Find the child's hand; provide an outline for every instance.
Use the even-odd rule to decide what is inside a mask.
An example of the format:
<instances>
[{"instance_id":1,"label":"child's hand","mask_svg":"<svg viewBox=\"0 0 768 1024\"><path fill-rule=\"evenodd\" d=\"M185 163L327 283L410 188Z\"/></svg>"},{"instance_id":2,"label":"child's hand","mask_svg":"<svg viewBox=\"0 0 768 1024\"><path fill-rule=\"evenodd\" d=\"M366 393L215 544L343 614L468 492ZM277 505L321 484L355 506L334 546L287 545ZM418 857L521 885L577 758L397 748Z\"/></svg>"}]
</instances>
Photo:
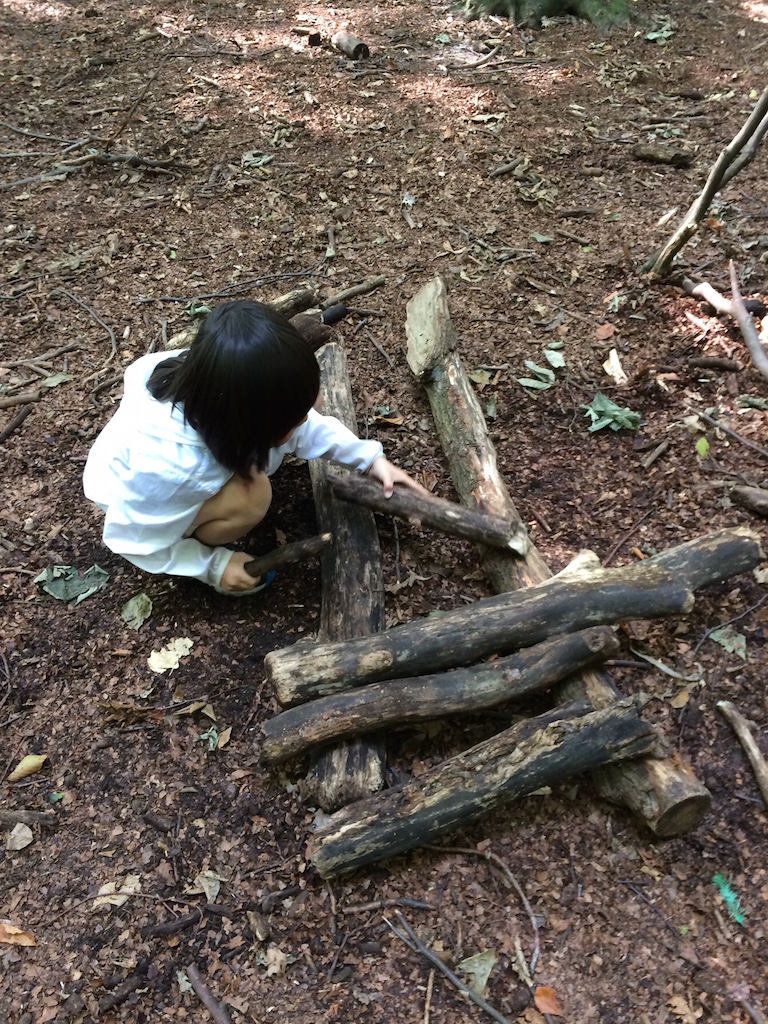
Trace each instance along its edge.
<instances>
[{"instance_id":1,"label":"child's hand","mask_svg":"<svg viewBox=\"0 0 768 1024\"><path fill-rule=\"evenodd\" d=\"M246 552L234 552L223 571L220 586L225 590L235 592L250 590L260 582L259 578L254 578L244 571L243 566L254 557Z\"/></svg>"},{"instance_id":2,"label":"child's hand","mask_svg":"<svg viewBox=\"0 0 768 1024\"><path fill-rule=\"evenodd\" d=\"M381 482L386 497L391 497L396 483L401 485L424 497L429 497L429 492L411 476L382 456L376 459L366 473Z\"/></svg>"}]
</instances>

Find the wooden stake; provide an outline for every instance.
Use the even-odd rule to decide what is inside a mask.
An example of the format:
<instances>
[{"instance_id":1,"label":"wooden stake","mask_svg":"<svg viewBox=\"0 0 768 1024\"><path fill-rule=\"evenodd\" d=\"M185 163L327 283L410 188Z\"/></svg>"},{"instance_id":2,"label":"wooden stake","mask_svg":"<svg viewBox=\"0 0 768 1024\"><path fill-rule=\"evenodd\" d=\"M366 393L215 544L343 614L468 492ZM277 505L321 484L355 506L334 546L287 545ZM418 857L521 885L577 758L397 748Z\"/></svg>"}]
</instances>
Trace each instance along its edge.
<instances>
[{"instance_id":1,"label":"wooden stake","mask_svg":"<svg viewBox=\"0 0 768 1024\"><path fill-rule=\"evenodd\" d=\"M244 570L247 574L256 578L270 571L295 563L304 561L321 553L332 542L332 536L329 532L313 537L281 546L264 555L245 563Z\"/></svg>"}]
</instances>

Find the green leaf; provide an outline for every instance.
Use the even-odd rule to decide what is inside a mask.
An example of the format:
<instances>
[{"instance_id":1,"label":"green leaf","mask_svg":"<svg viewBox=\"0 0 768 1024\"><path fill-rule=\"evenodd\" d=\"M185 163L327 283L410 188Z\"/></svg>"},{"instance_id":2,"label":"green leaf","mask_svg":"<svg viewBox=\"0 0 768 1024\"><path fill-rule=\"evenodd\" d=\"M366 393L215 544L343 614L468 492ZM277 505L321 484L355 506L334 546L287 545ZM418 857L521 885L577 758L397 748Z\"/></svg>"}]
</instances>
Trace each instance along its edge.
<instances>
[{"instance_id":1,"label":"green leaf","mask_svg":"<svg viewBox=\"0 0 768 1024\"><path fill-rule=\"evenodd\" d=\"M539 390L546 390L553 386L553 383L531 378L523 377L525 378L518 378L516 381L524 387Z\"/></svg>"},{"instance_id":2,"label":"green leaf","mask_svg":"<svg viewBox=\"0 0 768 1024\"><path fill-rule=\"evenodd\" d=\"M274 154L265 154L258 150L251 150L242 155L241 162L244 167L253 168L263 167L272 162L274 158Z\"/></svg>"},{"instance_id":3,"label":"green leaf","mask_svg":"<svg viewBox=\"0 0 768 1024\"><path fill-rule=\"evenodd\" d=\"M212 723L208 730L200 735L198 738L200 742L207 742L209 751L214 751L217 749L219 737L219 730L216 723Z\"/></svg>"},{"instance_id":4,"label":"green leaf","mask_svg":"<svg viewBox=\"0 0 768 1024\"><path fill-rule=\"evenodd\" d=\"M469 977L468 987L478 996L483 997L489 976L498 959L495 950L487 950L462 960L457 966L457 970Z\"/></svg>"},{"instance_id":5,"label":"green leaf","mask_svg":"<svg viewBox=\"0 0 768 1024\"><path fill-rule=\"evenodd\" d=\"M199 319L211 312L211 307L203 302L191 301L185 305L184 312L194 319Z\"/></svg>"},{"instance_id":6,"label":"green leaf","mask_svg":"<svg viewBox=\"0 0 768 1024\"><path fill-rule=\"evenodd\" d=\"M73 379L72 375L64 373L57 373L45 378L40 382L41 386L52 388L56 387L63 383L69 382Z\"/></svg>"},{"instance_id":7,"label":"green leaf","mask_svg":"<svg viewBox=\"0 0 768 1024\"><path fill-rule=\"evenodd\" d=\"M121 616L128 626L133 629L138 630L149 617L152 613L153 607L152 601L147 594L142 592L132 598L124 604L121 610Z\"/></svg>"},{"instance_id":8,"label":"green leaf","mask_svg":"<svg viewBox=\"0 0 768 1024\"><path fill-rule=\"evenodd\" d=\"M487 418L496 420L497 414L497 403L495 398L493 398L487 403L486 407L485 414Z\"/></svg>"},{"instance_id":9,"label":"green leaf","mask_svg":"<svg viewBox=\"0 0 768 1024\"><path fill-rule=\"evenodd\" d=\"M735 654L743 660L746 660L746 637L742 634L738 633L731 625L725 625L714 630L709 634L710 638L719 644L730 653Z\"/></svg>"},{"instance_id":10,"label":"green leaf","mask_svg":"<svg viewBox=\"0 0 768 1024\"><path fill-rule=\"evenodd\" d=\"M734 920L740 924L744 924L744 915L740 905L740 901L738 896L730 884L723 875L719 873L713 876L712 883L718 890L729 912Z\"/></svg>"},{"instance_id":11,"label":"green leaf","mask_svg":"<svg viewBox=\"0 0 768 1024\"><path fill-rule=\"evenodd\" d=\"M434 41L436 42L445 45L451 44L451 38L448 34L444 33L440 33L434 36Z\"/></svg>"},{"instance_id":12,"label":"green leaf","mask_svg":"<svg viewBox=\"0 0 768 1024\"><path fill-rule=\"evenodd\" d=\"M610 222L621 221L621 214L618 212L612 212L605 214L605 220Z\"/></svg>"},{"instance_id":13,"label":"green leaf","mask_svg":"<svg viewBox=\"0 0 768 1024\"><path fill-rule=\"evenodd\" d=\"M53 792L48 795L48 799L51 804L54 804L61 801L63 798L63 792Z\"/></svg>"},{"instance_id":14,"label":"green leaf","mask_svg":"<svg viewBox=\"0 0 768 1024\"><path fill-rule=\"evenodd\" d=\"M698 455L702 458L706 458L709 453L710 447L707 438L702 436L696 441L695 448Z\"/></svg>"},{"instance_id":15,"label":"green leaf","mask_svg":"<svg viewBox=\"0 0 768 1024\"><path fill-rule=\"evenodd\" d=\"M764 410L768 410L768 399L760 397L753 396L746 394L737 396L736 403L741 407L750 407Z\"/></svg>"},{"instance_id":16,"label":"green leaf","mask_svg":"<svg viewBox=\"0 0 768 1024\"><path fill-rule=\"evenodd\" d=\"M549 243L554 241L554 237L541 234L537 232L533 232L531 237L536 241L543 244Z\"/></svg>"},{"instance_id":17,"label":"green leaf","mask_svg":"<svg viewBox=\"0 0 768 1024\"><path fill-rule=\"evenodd\" d=\"M638 430L641 420L640 415L625 407L620 407L599 392L590 405L581 404L580 408L584 409L587 416L593 421L587 430L594 432L609 426L614 430L625 429Z\"/></svg>"},{"instance_id":18,"label":"green leaf","mask_svg":"<svg viewBox=\"0 0 768 1024\"><path fill-rule=\"evenodd\" d=\"M485 369L476 369L467 372L467 376L476 384L482 387L490 383L492 376L491 372Z\"/></svg>"},{"instance_id":19,"label":"green leaf","mask_svg":"<svg viewBox=\"0 0 768 1024\"><path fill-rule=\"evenodd\" d=\"M544 354L550 365L556 368L562 368L565 364L565 359L561 352L548 348L544 350Z\"/></svg>"},{"instance_id":20,"label":"green leaf","mask_svg":"<svg viewBox=\"0 0 768 1024\"><path fill-rule=\"evenodd\" d=\"M524 366L541 380L550 383L554 383L555 379L555 375L551 369L542 367L530 360L525 360Z\"/></svg>"},{"instance_id":21,"label":"green leaf","mask_svg":"<svg viewBox=\"0 0 768 1024\"><path fill-rule=\"evenodd\" d=\"M73 601L77 604L102 589L109 580L109 574L97 565L91 566L81 577L76 569L70 566L55 565L47 568L33 580L41 589L56 599L67 602Z\"/></svg>"}]
</instances>

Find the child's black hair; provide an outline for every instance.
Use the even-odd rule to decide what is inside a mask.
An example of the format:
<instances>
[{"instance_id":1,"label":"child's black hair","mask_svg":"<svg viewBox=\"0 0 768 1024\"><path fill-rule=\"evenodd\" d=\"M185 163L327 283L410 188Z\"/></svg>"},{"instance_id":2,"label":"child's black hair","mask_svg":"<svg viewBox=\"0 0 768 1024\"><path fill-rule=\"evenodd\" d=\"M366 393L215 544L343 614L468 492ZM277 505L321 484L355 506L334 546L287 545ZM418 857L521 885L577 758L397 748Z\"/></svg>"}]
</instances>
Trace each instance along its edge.
<instances>
[{"instance_id":1,"label":"child's black hair","mask_svg":"<svg viewBox=\"0 0 768 1024\"><path fill-rule=\"evenodd\" d=\"M276 446L306 415L318 397L320 372L313 350L287 319L268 306L255 301L237 300L220 305L204 318L188 351L159 363L146 384L154 399L180 406L188 423L197 431L218 461L237 475L248 477L253 467L265 471L270 447Z\"/></svg>"}]
</instances>

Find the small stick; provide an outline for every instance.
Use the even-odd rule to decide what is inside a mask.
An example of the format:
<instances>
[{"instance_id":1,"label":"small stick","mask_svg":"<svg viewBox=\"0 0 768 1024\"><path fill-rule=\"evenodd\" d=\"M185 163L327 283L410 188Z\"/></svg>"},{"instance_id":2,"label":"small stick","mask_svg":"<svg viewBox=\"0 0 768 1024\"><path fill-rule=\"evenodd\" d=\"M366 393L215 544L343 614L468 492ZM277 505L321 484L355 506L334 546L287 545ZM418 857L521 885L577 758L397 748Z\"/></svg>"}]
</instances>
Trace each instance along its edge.
<instances>
[{"instance_id":1,"label":"small stick","mask_svg":"<svg viewBox=\"0 0 768 1024\"><path fill-rule=\"evenodd\" d=\"M231 1024L231 1019L224 1005L215 998L203 981L195 965L190 963L185 969L188 979L194 990L217 1024Z\"/></svg>"},{"instance_id":2,"label":"small stick","mask_svg":"<svg viewBox=\"0 0 768 1024\"><path fill-rule=\"evenodd\" d=\"M690 406L686 405L685 407L688 411L713 427L722 431L747 447L755 451L764 457L768 459L768 450L755 444L729 428L719 421L714 419Z\"/></svg>"},{"instance_id":3,"label":"small stick","mask_svg":"<svg viewBox=\"0 0 768 1024\"><path fill-rule=\"evenodd\" d=\"M112 328L105 323L89 306L78 298L62 288L58 288L57 291L66 296L82 308L102 327L106 330L110 338L111 348L110 354L97 372L86 378L84 382L88 382L101 374L112 361L115 357L117 353L116 339Z\"/></svg>"},{"instance_id":4,"label":"small stick","mask_svg":"<svg viewBox=\"0 0 768 1024\"><path fill-rule=\"evenodd\" d=\"M641 460L641 467L646 470L650 468L657 459L669 449L669 441L665 439L653 449L651 453Z\"/></svg>"},{"instance_id":5,"label":"small stick","mask_svg":"<svg viewBox=\"0 0 768 1024\"><path fill-rule=\"evenodd\" d=\"M115 1008L120 1005L139 987L147 985L147 979L139 974L135 974L130 976L112 991L109 995L99 1002L99 1013L105 1013Z\"/></svg>"},{"instance_id":6,"label":"small stick","mask_svg":"<svg viewBox=\"0 0 768 1024\"><path fill-rule=\"evenodd\" d=\"M21 809L17 810L0 809L0 824L12 824L21 823L29 825L55 825L57 822L57 815L52 811L38 811Z\"/></svg>"},{"instance_id":7,"label":"small stick","mask_svg":"<svg viewBox=\"0 0 768 1024\"><path fill-rule=\"evenodd\" d=\"M377 350L384 358L391 368L394 368L395 364L393 359L367 328L366 327L365 332L371 342Z\"/></svg>"},{"instance_id":8,"label":"small stick","mask_svg":"<svg viewBox=\"0 0 768 1024\"><path fill-rule=\"evenodd\" d=\"M352 286L330 297L322 302L322 308L325 309L342 302L349 298L368 293L383 285L386 281L385 275L379 275L365 280L357 285Z\"/></svg>"},{"instance_id":9,"label":"small stick","mask_svg":"<svg viewBox=\"0 0 768 1024\"><path fill-rule=\"evenodd\" d=\"M71 351L80 349L80 343L72 343L54 350L50 350L32 358L37 363L44 363L52 360L60 355L67 353ZM9 369L25 365L29 360L17 360L8 362L0 362L0 367Z\"/></svg>"},{"instance_id":10,"label":"small stick","mask_svg":"<svg viewBox=\"0 0 768 1024\"><path fill-rule=\"evenodd\" d=\"M510 1024L509 1020L497 1011L484 999L468 987L457 975L453 973L433 951L421 941L405 920L398 910L396 914L399 923L406 933L405 935L396 929L388 919L384 919L391 931L413 951L425 957L431 965L442 973L458 990L463 996L481 1008L499 1024Z\"/></svg>"},{"instance_id":11,"label":"small stick","mask_svg":"<svg viewBox=\"0 0 768 1024\"><path fill-rule=\"evenodd\" d=\"M498 177L504 175L513 171L526 160L526 156L518 156L510 162L496 167L489 172L489 177L492 178Z\"/></svg>"},{"instance_id":12,"label":"small stick","mask_svg":"<svg viewBox=\"0 0 768 1024\"><path fill-rule=\"evenodd\" d=\"M637 528L654 512L654 508L650 508L644 515L634 522L630 528L614 546L602 562L603 568L607 567L618 552L623 546L632 536Z\"/></svg>"},{"instance_id":13,"label":"small stick","mask_svg":"<svg viewBox=\"0 0 768 1024\"><path fill-rule=\"evenodd\" d=\"M746 754L754 771L765 806L768 808L768 765L757 744L746 720L731 701L718 701L717 706L734 731Z\"/></svg>"},{"instance_id":14,"label":"small stick","mask_svg":"<svg viewBox=\"0 0 768 1024\"><path fill-rule=\"evenodd\" d=\"M170 936L191 926L201 921L203 916L202 912L198 907L195 911L170 921L146 927L141 930L141 937L145 939L160 936Z\"/></svg>"},{"instance_id":15,"label":"small stick","mask_svg":"<svg viewBox=\"0 0 768 1024\"><path fill-rule=\"evenodd\" d=\"M421 901L405 898L392 898L374 901L366 904L355 905L343 908L342 914L354 914L375 911L386 908L397 906L402 906L414 909L435 910L435 907L427 903Z\"/></svg>"},{"instance_id":16,"label":"small stick","mask_svg":"<svg viewBox=\"0 0 768 1024\"><path fill-rule=\"evenodd\" d=\"M332 537L329 532L300 541L282 546L260 557L245 563L244 570L249 576L259 577L272 570L280 568L290 564L302 561L318 554L331 543Z\"/></svg>"},{"instance_id":17,"label":"small stick","mask_svg":"<svg viewBox=\"0 0 768 1024\"><path fill-rule=\"evenodd\" d=\"M27 417L33 411L33 404L28 404L23 406L17 414L0 433L0 444L4 442L13 432L21 426Z\"/></svg>"},{"instance_id":18,"label":"small stick","mask_svg":"<svg viewBox=\"0 0 768 1024\"><path fill-rule=\"evenodd\" d=\"M449 65L448 70L457 71L464 71L477 69L487 64L493 60L502 49L502 45L496 45L490 52L478 60L470 63Z\"/></svg>"},{"instance_id":19,"label":"small stick","mask_svg":"<svg viewBox=\"0 0 768 1024\"><path fill-rule=\"evenodd\" d=\"M435 970L431 969L429 974L426 991L424 1015L424 1024L429 1024L431 1003L433 991L435 974Z\"/></svg>"},{"instance_id":20,"label":"small stick","mask_svg":"<svg viewBox=\"0 0 768 1024\"><path fill-rule=\"evenodd\" d=\"M34 392L28 392L6 397L0 397L0 409L4 409L26 404L39 402L41 398L41 393L38 391Z\"/></svg>"},{"instance_id":21,"label":"small stick","mask_svg":"<svg viewBox=\"0 0 768 1024\"><path fill-rule=\"evenodd\" d=\"M366 43L354 36L344 31L339 31L332 36L331 41L333 46L354 60L364 59L370 57L370 50Z\"/></svg>"}]
</instances>

